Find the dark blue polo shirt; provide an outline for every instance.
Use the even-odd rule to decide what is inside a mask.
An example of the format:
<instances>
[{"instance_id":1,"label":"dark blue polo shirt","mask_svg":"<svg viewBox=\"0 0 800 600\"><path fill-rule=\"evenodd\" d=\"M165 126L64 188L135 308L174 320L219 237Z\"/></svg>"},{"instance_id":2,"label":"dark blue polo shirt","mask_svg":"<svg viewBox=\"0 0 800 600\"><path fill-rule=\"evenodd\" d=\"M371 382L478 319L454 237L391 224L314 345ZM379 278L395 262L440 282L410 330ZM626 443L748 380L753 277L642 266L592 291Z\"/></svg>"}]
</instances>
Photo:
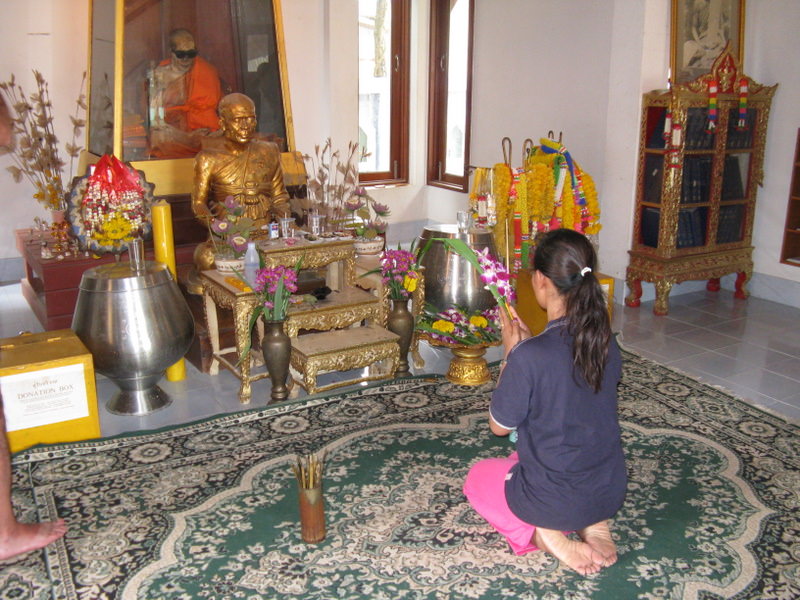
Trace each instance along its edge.
<instances>
[{"instance_id":1,"label":"dark blue polo shirt","mask_svg":"<svg viewBox=\"0 0 800 600\"><path fill-rule=\"evenodd\" d=\"M518 431L517 449L520 462L511 470L505 489L508 504L513 513L525 522L541 527L566 531L576 530L612 517L620 509L625 496L627 479L617 414L617 385L621 376L621 356L616 340L612 339L600 392L594 393L580 374L573 378L572 341L563 318L550 322L543 333L520 343L509 353L507 363L492 397L490 408L492 418L501 426Z\"/></svg>"}]
</instances>

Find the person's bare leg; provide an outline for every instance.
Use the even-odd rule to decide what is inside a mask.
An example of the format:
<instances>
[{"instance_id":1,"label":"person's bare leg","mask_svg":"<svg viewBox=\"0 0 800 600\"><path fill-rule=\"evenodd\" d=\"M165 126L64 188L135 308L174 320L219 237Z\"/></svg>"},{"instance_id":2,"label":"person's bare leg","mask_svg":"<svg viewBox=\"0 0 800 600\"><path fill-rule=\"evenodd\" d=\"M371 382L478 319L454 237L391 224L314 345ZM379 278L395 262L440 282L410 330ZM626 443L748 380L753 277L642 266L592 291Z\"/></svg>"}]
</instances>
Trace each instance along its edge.
<instances>
[{"instance_id":1,"label":"person's bare leg","mask_svg":"<svg viewBox=\"0 0 800 600\"><path fill-rule=\"evenodd\" d=\"M534 536L533 542L540 548L551 554L568 566L582 575L589 575L600 571L604 561L604 557L587 543L575 541L568 538L560 531L537 527Z\"/></svg>"},{"instance_id":2,"label":"person's bare leg","mask_svg":"<svg viewBox=\"0 0 800 600\"><path fill-rule=\"evenodd\" d=\"M608 526L608 521L603 521L580 530L577 532L583 541L604 557L603 567L609 567L617 561L617 549Z\"/></svg>"},{"instance_id":3,"label":"person's bare leg","mask_svg":"<svg viewBox=\"0 0 800 600\"><path fill-rule=\"evenodd\" d=\"M10 455L6 435L6 427L2 402L2 397L0 397L0 560L5 559L27 552L41 548L61 537L66 533L66 527L63 519L51 522L24 524L17 522L11 503L11 474Z\"/></svg>"}]
</instances>

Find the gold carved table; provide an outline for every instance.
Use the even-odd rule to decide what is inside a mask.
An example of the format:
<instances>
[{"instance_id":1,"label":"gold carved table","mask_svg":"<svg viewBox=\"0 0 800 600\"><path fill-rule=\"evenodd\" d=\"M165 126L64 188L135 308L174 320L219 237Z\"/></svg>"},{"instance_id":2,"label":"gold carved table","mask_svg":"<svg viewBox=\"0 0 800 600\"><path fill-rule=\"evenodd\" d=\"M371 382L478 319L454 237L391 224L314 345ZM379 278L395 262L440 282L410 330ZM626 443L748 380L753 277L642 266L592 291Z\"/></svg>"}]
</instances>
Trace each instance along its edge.
<instances>
[{"instance_id":1,"label":"gold carved table","mask_svg":"<svg viewBox=\"0 0 800 600\"><path fill-rule=\"evenodd\" d=\"M295 340L300 330L306 329L322 331L344 328L365 320L382 325L385 317L381 300L368 292L353 286L355 253L352 240L336 240L313 243L301 241L289 247L281 240L262 241L259 246L266 267L281 265L295 267L299 261L302 269L328 268L327 285L335 290L326 299L314 304L289 305L285 327L286 333ZM212 359L208 374L217 375L220 364L235 374L241 381L239 397L241 403L249 403L251 396L251 383L268 376L264 371L251 376L251 359L243 356L251 335L249 321L258 300L252 291L244 291L227 282L226 277L213 270L201 272L206 320L212 349ZM235 347L220 348L217 308L225 308L234 311ZM262 336L262 323L258 322L258 335Z\"/></svg>"}]
</instances>

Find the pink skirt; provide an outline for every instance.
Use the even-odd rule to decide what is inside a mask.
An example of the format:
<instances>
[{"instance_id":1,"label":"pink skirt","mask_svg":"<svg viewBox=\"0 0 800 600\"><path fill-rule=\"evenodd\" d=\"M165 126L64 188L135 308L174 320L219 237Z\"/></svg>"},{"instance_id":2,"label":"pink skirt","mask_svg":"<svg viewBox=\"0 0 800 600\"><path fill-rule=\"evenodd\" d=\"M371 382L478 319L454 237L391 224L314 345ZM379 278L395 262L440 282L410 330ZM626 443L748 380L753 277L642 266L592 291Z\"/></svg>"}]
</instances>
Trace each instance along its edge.
<instances>
[{"instance_id":1,"label":"pink skirt","mask_svg":"<svg viewBox=\"0 0 800 600\"><path fill-rule=\"evenodd\" d=\"M506 539L516 555L521 555L540 549L532 542L536 527L519 519L509 508L505 496L505 482L510 470L518 461L518 452L514 452L507 458L492 458L481 460L472 466L465 480L463 491L473 508Z\"/></svg>"}]
</instances>

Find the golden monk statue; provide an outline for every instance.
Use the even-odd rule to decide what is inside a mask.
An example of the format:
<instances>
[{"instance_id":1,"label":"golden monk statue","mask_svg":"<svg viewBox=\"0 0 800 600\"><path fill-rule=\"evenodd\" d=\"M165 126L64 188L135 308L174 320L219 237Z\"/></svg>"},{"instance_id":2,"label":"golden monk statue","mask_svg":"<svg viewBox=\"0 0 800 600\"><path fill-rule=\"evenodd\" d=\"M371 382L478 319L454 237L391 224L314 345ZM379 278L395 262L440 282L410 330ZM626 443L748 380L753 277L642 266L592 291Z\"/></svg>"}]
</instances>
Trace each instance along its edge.
<instances>
[{"instance_id":1,"label":"golden monk statue","mask_svg":"<svg viewBox=\"0 0 800 600\"><path fill-rule=\"evenodd\" d=\"M219 128L217 106L222 96L222 87L217 69L210 63L199 56L193 35L187 29L176 29L170 33L169 40L171 55L156 67L149 78L149 93L151 120L150 149L153 156L161 158L193 157L200 149L202 138Z\"/></svg>"},{"instance_id":2,"label":"golden monk statue","mask_svg":"<svg viewBox=\"0 0 800 600\"><path fill-rule=\"evenodd\" d=\"M213 217L223 217L226 211L224 201L227 196L233 196L245 209L244 216L253 219L256 230L252 236L266 235L266 227L272 219L290 215L289 196L285 189L278 146L273 143L254 139L257 124L254 103L247 95L234 93L223 97L219 104L219 123L223 133L223 138L210 138L204 148L195 157L194 187L192 194L192 209L196 217L207 225ZM200 245L195 253L195 263L200 270L213 268L213 250L209 242Z\"/></svg>"}]
</instances>

